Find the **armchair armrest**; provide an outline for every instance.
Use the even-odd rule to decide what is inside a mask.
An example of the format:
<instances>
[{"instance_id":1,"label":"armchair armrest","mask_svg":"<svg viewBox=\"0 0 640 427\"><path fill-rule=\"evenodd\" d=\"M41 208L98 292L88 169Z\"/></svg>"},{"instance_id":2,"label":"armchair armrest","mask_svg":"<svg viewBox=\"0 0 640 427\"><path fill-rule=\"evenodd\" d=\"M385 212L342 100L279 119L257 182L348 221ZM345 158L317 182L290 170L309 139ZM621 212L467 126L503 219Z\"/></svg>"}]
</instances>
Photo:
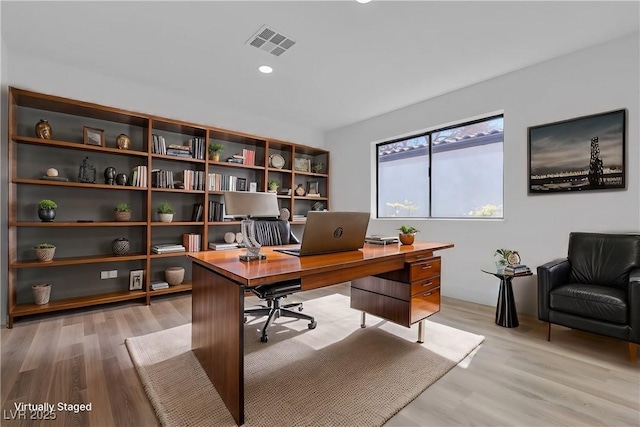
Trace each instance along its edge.
<instances>
[{"instance_id":1,"label":"armchair armrest","mask_svg":"<svg viewBox=\"0 0 640 427\"><path fill-rule=\"evenodd\" d=\"M629 314L630 336L629 340L638 344L640 344L640 268L630 271L628 291L628 304Z\"/></svg>"},{"instance_id":2,"label":"armchair armrest","mask_svg":"<svg viewBox=\"0 0 640 427\"><path fill-rule=\"evenodd\" d=\"M537 267L538 297L538 319L545 321L549 321L549 294L552 289L567 282L570 274L570 260L566 259L557 259Z\"/></svg>"}]
</instances>

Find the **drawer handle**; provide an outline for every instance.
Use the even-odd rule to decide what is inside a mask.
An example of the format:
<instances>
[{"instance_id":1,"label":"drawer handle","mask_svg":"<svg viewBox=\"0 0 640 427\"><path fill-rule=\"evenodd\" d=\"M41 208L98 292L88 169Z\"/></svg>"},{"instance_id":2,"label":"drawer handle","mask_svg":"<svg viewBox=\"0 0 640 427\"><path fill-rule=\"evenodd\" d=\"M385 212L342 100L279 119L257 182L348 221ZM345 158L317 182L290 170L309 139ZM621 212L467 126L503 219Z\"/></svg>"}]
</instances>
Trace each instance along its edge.
<instances>
[{"instance_id":1,"label":"drawer handle","mask_svg":"<svg viewBox=\"0 0 640 427\"><path fill-rule=\"evenodd\" d=\"M414 261L420 261L429 259L429 257L416 257Z\"/></svg>"},{"instance_id":2,"label":"drawer handle","mask_svg":"<svg viewBox=\"0 0 640 427\"><path fill-rule=\"evenodd\" d=\"M428 282L427 282L423 284L422 283L422 287L426 287L432 285L432 283L434 282L430 281Z\"/></svg>"},{"instance_id":3,"label":"drawer handle","mask_svg":"<svg viewBox=\"0 0 640 427\"><path fill-rule=\"evenodd\" d=\"M432 265L430 264L425 264L422 268L423 270L432 268Z\"/></svg>"},{"instance_id":4,"label":"drawer handle","mask_svg":"<svg viewBox=\"0 0 640 427\"><path fill-rule=\"evenodd\" d=\"M429 296L433 293L431 292L426 292L428 293L424 293L423 296Z\"/></svg>"}]
</instances>

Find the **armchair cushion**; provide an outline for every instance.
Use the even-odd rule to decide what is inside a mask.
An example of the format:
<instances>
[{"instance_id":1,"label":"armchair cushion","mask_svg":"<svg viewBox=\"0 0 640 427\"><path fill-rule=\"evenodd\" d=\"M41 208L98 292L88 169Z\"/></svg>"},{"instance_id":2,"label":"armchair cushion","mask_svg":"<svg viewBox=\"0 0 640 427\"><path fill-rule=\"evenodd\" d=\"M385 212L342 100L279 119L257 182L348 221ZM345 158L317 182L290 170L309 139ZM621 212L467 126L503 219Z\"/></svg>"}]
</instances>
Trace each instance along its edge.
<instances>
[{"instance_id":1,"label":"armchair cushion","mask_svg":"<svg viewBox=\"0 0 640 427\"><path fill-rule=\"evenodd\" d=\"M551 309L586 317L608 321L623 324L627 324L627 292L619 289L604 286L581 284L567 284L553 289L550 293L550 305Z\"/></svg>"},{"instance_id":2,"label":"armchair cushion","mask_svg":"<svg viewBox=\"0 0 640 427\"><path fill-rule=\"evenodd\" d=\"M640 240L637 235L572 232L569 238L568 258L571 264L571 271L568 283L580 283L612 287L626 290L628 285L630 271L640 267Z\"/></svg>"}]
</instances>

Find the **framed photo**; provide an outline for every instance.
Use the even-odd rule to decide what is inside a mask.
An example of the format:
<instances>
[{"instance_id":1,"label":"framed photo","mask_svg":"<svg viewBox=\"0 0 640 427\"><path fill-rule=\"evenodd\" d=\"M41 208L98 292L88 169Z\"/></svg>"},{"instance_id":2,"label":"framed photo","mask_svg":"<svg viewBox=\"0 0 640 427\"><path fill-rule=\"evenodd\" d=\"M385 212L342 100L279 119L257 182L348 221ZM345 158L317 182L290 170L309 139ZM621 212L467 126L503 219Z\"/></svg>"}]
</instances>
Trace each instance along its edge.
<instances>
[{"instance_id":1,"label":"framed photo","mask_svg":"<svg viewBox=\"0 0 640 427\"><path fill-rule=\"evenodd\" d=\"M626 110L622 109L528 128L529 185L528 190L529 194L540 193L575 192L593 190L624 189L626 173L625 161L626 139Z\"/></svg>"},{"instance_id":2,"label":"framed photo","mask_svg":"<svg viewBox=\"0 0 640 427\"><path fill-rule=\"evenodd\" d=\"M304 158L295 158L294 167L295 171L306 172L310 172L311 170L311 163L310 159Z\"/></svg>"},{"instance_id":3,"label":"framed photo","mask_svg":"<svg viewBox=\"0 0 640 427\"><path fill-rule=\"evenodd\" d=\"M83 129L83 138L84 144L98 146L105 146L104 130L100 129L87 127L85 126Z\"/></svg>"},{"instance_id":4,"label":"framed photo","mask_svg":"<svg viewBox=\"0 0 640 427\"><path fill-rule=\"evenodd\" d=\"M143 289L144 279L144 270L133 270L131 271L130 272L130 282L129 289L132 290L141 290Z\"/></svg>"},{"instance_id":5,"label":"framed photo","mask_svg":"<svg viewBox=\"0 0 640 427\"><path fill-rule=\"evenodd\" d=\"M250 182L248 191L251 192L257 192L257 182Z\"/></svg>"},{"instance_id":6,"label":"framed photo","mask_svg":"<svg viewBox=\"0 0 640 427\"><path fill-rule=\"evenodd\" d=\"M236 183L236 190L239 191L247 191L247 179L238 177Z\"/></svg>"},{"instance_id":7,"label":"framed photo","mask_svg":"<svg viewBox=\"0 0 640 427\"><path fill-rule=\"evenodd\" d=\"M319 181L307 181L307 196L312 195L319 195Z\"/></svg>"}]
</instances>

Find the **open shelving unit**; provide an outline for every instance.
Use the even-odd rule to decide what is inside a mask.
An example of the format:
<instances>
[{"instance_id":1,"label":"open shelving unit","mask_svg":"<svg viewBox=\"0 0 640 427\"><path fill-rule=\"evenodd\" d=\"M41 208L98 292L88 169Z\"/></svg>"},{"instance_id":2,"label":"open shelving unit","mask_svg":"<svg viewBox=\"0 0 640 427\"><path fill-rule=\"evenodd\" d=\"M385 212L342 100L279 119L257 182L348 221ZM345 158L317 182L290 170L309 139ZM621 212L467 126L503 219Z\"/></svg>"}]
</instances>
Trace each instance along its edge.
<instances>
[{"instance_id":1,"label":"open shelving unit","mask_svg":"<svg viewBox=\"0 0 640 427\"><path fill-rule=\"evenodd\" d=\"M275 180L289 193L277 195L280 208L290 210L292 225L303 225L305 221L293 222L293 215L305 215L310 209L329 208L329 153L325 150L257 136L14 88L9 88L9 198L9 221L8 328L19 317L123 301L138 300L150 305L152 297L191 290L190 263L184 252L159 254L151 253L151 245L166 243L182 243L182 234L195 233L201 235L201 250L207 250L209 241L222 241L225 231L239 231L240 220L209 220L209 202L223 202L223 189L209 189L209 175L216 174L242 182L240 190L249 191L252 182L256 191L267 191L268 181ZM167 144L180 145L193 138L201 138L206 146L215 142L225 147L220 161L211 160L206 149L202 159L154 153L154 135L162 135ZM153 169L169 170L178 178L187 170L198 171L205 179L201 189L156 188L151 185ZM145 166L147 186L115 185L107 184L102 172L108 166L128 177L137 166ZM150 289L150 282L164 278L164 268L176 265L185 266L185 279L182 284L155 291ZM37 203L44 198L54 200L58 205L54 222L40 222L37 216ZM49 304L35 305L31 290L31 285L50 282L52 289ZM52 262L37 261L32 246L45 242L54 244L57 250ZM155 209L161 201L167 201L177 210L172 223L159 222ZM85 144L83 139L84 126L104 130L104 141L100 146ZM132 220L125 222L113 221L114 205L123 202L132 206ZM79 165L86 158L96 174L95 183L78 181ZM110 243L119 236L130 240L131 250L125 255L114 255ZM52 140L35 137L34 128L40 119L48 120L52 128ZM145 270L143 290L129 290L129 273L133 270ZM55 168L69 181L54 181L42 179L48 168ZM117 148L116 137L121 134L128 135L132 144L126 149ZM251 152L251 162L231 163L226 158ZM201 220L191 221L193 204L203 204ZM118 277L100 280L100 270L118 270ZM320 196L310 197L306 194L309 183L320 192ZM271 156L276 154L284 160L284 165L272 165ZM295 188L304 187L305 195L296 195Z\"/></svg>"}]
</instances>

